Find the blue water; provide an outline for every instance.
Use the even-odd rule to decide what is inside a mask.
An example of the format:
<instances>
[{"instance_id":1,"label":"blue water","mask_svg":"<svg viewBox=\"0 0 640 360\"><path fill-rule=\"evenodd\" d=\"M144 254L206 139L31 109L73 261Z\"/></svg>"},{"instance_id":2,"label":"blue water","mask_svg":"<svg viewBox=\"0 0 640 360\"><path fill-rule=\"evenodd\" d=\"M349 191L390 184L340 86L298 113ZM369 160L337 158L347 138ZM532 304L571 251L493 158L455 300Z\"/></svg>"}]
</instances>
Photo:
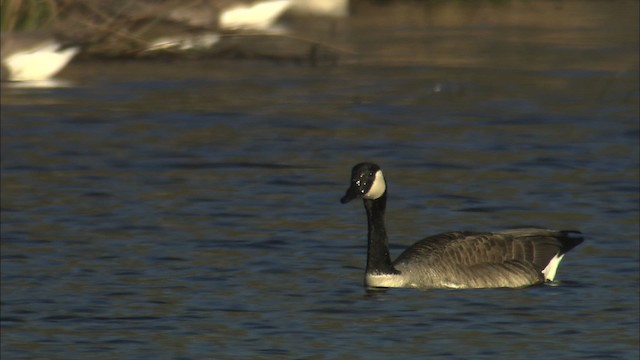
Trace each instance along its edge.
<instances>
[{"instance_id":1,"label":"blue water","mask_svg":"<svg viewBox=\"0 0 640 360\"><path fill-rule=\"evenodd\" d=\"M61 75L71 83L65 87L38 89L2 86L2 171L1 354L3 359L232 359L537 358L637 359L639 355L639 169L638 77L636 32L614 33L595 40L589 26L570 34L592 38L584 47L548 46L548 28L538 24L543 30L529 29L539 58L517 52L486 67L482 51L469 64L424 62L391 63L386 56L356 58L334 66L315 67L255 61L75 63ZM582 230L587 240L563 259L556 284L523 289L429 290L398 289L369 293L362 286L366 248L366 223L362 205L338 203L348 184L351 165L368 159L382 164L389 185L388 224L392 256L424 236L450 230L491 230L530 225ZM389 44L413 46L403 33L390 33ZM357 17L352 30L355 44L367 44L362 38ZM500 54L514 45L509 43L492 50Z\"/></svg>"}]
</instances>

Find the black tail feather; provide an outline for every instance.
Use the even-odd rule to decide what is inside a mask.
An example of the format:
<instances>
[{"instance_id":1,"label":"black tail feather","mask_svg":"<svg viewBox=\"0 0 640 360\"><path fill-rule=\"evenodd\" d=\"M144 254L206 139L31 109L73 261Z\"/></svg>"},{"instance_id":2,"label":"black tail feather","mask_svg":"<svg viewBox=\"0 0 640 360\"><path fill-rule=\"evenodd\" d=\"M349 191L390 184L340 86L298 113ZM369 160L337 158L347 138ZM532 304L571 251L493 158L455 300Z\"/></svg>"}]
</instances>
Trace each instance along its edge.
<instances>
[{"instance_id":1,"label":"black tail feather","mask_svg":"<svg viewBox=\"0 0 640 360\"><path fill-rule=\"evenodd\" d=\"M579 231L571 230L564 230L559 232L564 236L557 238L562 244L562 248L559 254L564 254L583 242L584 240L583 234Z\"/></svg>"}]
</instances>

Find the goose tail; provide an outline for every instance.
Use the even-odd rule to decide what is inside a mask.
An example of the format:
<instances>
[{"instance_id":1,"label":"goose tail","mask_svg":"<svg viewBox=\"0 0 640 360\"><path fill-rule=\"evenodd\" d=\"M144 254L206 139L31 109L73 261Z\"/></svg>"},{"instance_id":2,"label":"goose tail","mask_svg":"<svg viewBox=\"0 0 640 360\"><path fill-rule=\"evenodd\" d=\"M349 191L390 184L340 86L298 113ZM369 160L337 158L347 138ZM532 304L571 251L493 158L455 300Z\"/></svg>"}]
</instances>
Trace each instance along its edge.
<instances>
[{"instance_id":1,"label":"goose tail","mask_svg":"<svg viewBox=\"0 0 640 360\"><path fill-rule=\"evenodd\" d=\"M571 230L564 230L560 232L561 236L557 239L562 243L562 247L558 255L563 255L569 251L583 242L584 240L583 234L579 231Z\"/></svg>"},{"instance_id":2,"label":"goose tail","mask_svg":"<svg viewBox=\"0 0 640 360\"><path fill-rule=\"evenodd\" d=\"M572 249L583 242L584 238L581 232L572 230L565 230L560 232L561 236L557 237L562 246L560 250L549 262L542 272L546 281L553 281L555 277L558 267L565 254Z\"/></svg>"}]
</instances>

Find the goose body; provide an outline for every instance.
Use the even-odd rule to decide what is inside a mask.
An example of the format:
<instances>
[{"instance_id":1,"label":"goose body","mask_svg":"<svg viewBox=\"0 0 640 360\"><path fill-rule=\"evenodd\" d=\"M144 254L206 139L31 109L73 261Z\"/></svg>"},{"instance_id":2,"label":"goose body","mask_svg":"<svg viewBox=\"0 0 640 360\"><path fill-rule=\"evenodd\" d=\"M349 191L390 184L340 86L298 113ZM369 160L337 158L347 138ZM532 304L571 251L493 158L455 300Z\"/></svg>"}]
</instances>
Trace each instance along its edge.
<instances>
[{"instance_id":1,"label":"goose body","mask_svg":"<svg viewBox=\"0 0 640 360\"><path fill-rule=\"evenodd\" d=\"M267 1L260 1L249 4L239 3L223 10L220 16L219 21L220 27L226 30L268 30L278 18L282 14L291 6L291 0L269 0Z\"/></svg>"},{"instance_id":2,"label":"goose body","mask_svg":"<svg viewBox=\"0 0 640 360\"><path fill-rule=\"evenodd\" d=\"M33 33L6 33L2 35L2 56L3 80L18 81L34 81L45 80L51 77L64 68L79 51L78 47L69 47L65 48L58 42L51 37L45 34Z\"/></svg>"},{"instance_id":3,"label":"goose body","mask_svg":"<svg viewBox=\"0 0 640 360\"><path fill-rule=\"evenodd\" d=\"M386 182L379 166L372 163L360 163L353 168L351 184L341 202L345 203L356 198L362 198L367 215L368 227L368 244L367 265L365 273L365 285L369 287L459 288L495 288L502 287L519 288L554 280L559 263L568 251L584 241L579 231L562 231L533 228L524 228L493 232L475 232L465 231L444 233L424 238L407 249L393 262L390 257L384 219L387 195Z\"/></svg>"}]
</instances>

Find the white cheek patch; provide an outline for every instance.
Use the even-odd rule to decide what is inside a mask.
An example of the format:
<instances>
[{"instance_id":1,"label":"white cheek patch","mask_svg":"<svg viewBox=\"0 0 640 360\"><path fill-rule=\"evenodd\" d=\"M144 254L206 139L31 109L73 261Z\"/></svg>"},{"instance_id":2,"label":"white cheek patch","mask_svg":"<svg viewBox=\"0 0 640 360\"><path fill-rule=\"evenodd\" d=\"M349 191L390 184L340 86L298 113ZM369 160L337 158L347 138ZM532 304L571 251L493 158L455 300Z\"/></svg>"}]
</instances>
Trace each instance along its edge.
<instances>
[{"instance_id":1,"label":"white cheek patch","mask_svg":"<svg viewBox=\"0 0 640 360\"><path fill-rule=\"evenodd\" d=\"M386 189L386 185L384 177L381 170L377 170L373 183L369 191L363 195L363 198L373 200L377 199L385 193Z\"/></svg>"}]
</instances>

